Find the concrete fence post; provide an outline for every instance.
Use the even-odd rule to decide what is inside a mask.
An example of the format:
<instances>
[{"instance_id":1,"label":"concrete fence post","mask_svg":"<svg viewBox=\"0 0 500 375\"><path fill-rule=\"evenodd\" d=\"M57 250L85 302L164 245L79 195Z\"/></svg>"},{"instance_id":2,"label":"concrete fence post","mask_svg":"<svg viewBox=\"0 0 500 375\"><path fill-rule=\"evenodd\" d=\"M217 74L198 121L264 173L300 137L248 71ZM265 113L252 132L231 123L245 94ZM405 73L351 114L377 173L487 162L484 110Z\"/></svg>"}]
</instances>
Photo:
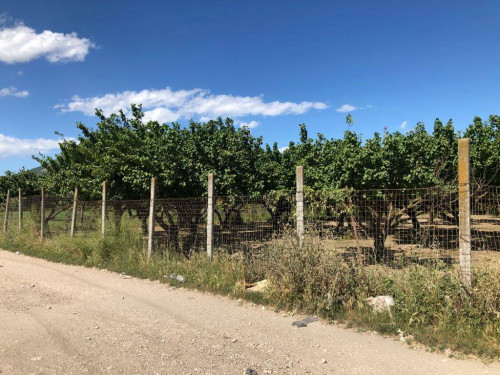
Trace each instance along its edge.
<instances>
[{"instance_id":1,"label":"concrete fence post","mask_svg":"<svg viewBox=\"0 0 500 375\"><path fill-rule=\"evenodd\" d=\"M151 180L150 206L149 214L148 233L148 239L147 258L150 259L154 250L154 243L155 221L155 212L156 190L156 178L153 177Z\"/></svg>"},{"instance_id":2,"label":"concrete fence post","mask_svg":"<svg viewBox=\"0 0 500 375\"><path fill-rule=\"evenodd\" d=\"M102 216L101 225L101 232L103 238L105 235L106 215L107 206L106 208L107 200L107 182L105 181L102 186L102 209L101 218Z\"/></svg>"},{"instance_id":3,"label":"concrete fence post","mask_svg":"<svg viewBox=\"0 0 500 375\"><path fill-rule=\"evenodd\" d=\"M297 166L296 169L296 226L299 245L300 247L302 244L304 232L304 198L303 183L304 175L303 170L303 166Z\"/></svg>"},{"instance_id":4,"label":"concrete fence post","mask_svg":"<svg viewBox=\"0 0 500 375\"><path fill-rule=\"evenodd\" d=\"M468 138L458 139L458 171L459 193L459 252L460 272L462 280L467 286L471 286L471 230L470 207L470 141Z\"/></svg>"},{"instance_id":5,"label":"concrete fence post","mask_svg":"<svg viewBox=\"0 0 500 375\"><path fill-rule=\"evenodd\" d=\"M10 202L10 188L7 192L7 195L5 205L5 214L3 226L3 232L6 232L8 228L9 210L11 209L9 208Z\"/></svg>"},{"instance_id":6,"label":"concrete fence post","mask_svg":"<svg viewBox=\"0 0 500 375\"><path fill-rule=\"evenodd\" d=\"M18 193L18 226L20 230L22 228L23 214L23 195L22 190L23 189L19 188Z\"/></svg>"},{"instance_id":7,"label":"concrete fence post","mask_svg":"<svg viewBox=\"0 0 500 375\"><path fill-rule=\"evenodd\" d=\"M214 185L214 178L213 174L208 174L208 191L207 214L207 254L211 259L213 252L213 233L214 225L213 221L214 209L213 205Z\"/></svg>"},{"instance_id":8,"label":"concrete fence post","mask_svg":"<svg viewBox=\"0 0 500 375\"><path fill-rule=\"evenodd\" d=\"M77 184L75 187L73 203L73 207L71 220L70 237L73 237L75 232L77 215L78 203L78 198L79 188Z\"/></svg>"},{"instance_id":9,"label":"concrete fence post","mask_svg":"<svg viewBox=\"0 0 500 375\"><path fill-rule=\"evenodd\" d=\"M40 204L41 218L40 240L41 241L45 240L44 239L45 225L45 190L42 186L41 191L41 200Z\"/></svg>"}]
</instances>

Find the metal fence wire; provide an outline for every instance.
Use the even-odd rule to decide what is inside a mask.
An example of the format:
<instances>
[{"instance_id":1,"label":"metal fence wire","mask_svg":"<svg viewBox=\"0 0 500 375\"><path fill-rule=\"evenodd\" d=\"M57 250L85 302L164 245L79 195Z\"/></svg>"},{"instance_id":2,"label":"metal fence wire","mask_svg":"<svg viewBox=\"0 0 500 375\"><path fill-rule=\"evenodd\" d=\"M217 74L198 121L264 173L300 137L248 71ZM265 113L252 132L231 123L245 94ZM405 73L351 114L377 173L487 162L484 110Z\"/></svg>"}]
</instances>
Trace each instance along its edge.
<instances>
[{"instance_id":1,"label":"metal fence wire","mask_svg":"<svg viewBox=\"0 0 500 375\"><path fill-rule=\"evenodd\" d=\"M285 229L294 226L294 209L295 205L293 195L284 193L265 196L247 197L214 197L214 238L215 248L230 253L241 251L246 252L257 251L269 241L283 233Z\"/></svg>"},{"instance_id":2,"label":"metal fence wire","mask_svg":"<svg viewBox=\"0 0 500 375\"><path fill-rule=\"evenodd\" d=\"M493 262L500 266L500 186L476 187L472 190L471 197L471 246L472 250L471 255L472 262L476 266Z\"/></svg>"},{"instance_id":3,"label":"metal fence wire","mask_svg":"<svg viewBox=\"0 0 500 375\"><path fill-rule=\"evenodd\" d=\"M347 257L361 258L365 263L379 262L458 263L459 217L458 189L455 185L416 189L397 189L306 191L304 205L305 232L307 236L315 236ZM249 197L214 196L213 247L216 252L251 254L272 245L273 241L285 235L296 234L296 195L289 192L275 192L265 195ZM190 198L168 198L156 200L154 212L154 239L156 252L169 252L189 255L207 249L207 197ZM471 246L473 266L500 261L500 186L471 186L470 203L471 211ZM147 241L150 200L110 200L106 202L105 219L107 232L126 224ZM72 197L45 196L45 237L69 236L74 202ZM101 235L103 201L76 200L75 236ZM22 226L29 225L39 231L41 227L41 196L28 196L21 199ZM6 216L8 221L7 230L13 230L19 226L19 197L10 197L7 215L1 215L2 229Z\"/></svg>"},{"instance_id":4,"label":"metal fence wire","mask_svg":"<svg viewBox=\"0 0 500 375\"><path fill-rule=\"evenodd\" d=\"M333 239L337 248L342 251L350 251L373 260L405 260L414 261L441 260L448 263L454 261L456 252L450 251L458 247L458 193L456 187L442 187L419 189L384 189L355 191L341 190L326 197L306 197L306 220L308 227L318 232L319 235Z\"/></svg>"},{"instance_id":5,"label":"metal fence wire","mask_svg":"<svg viewBox=\"0 0 500 375\"><path fill-rule=\"evenodd\" d=\"M36 231L40 231L40 226L41 210L40 212L41 204L41 196L37 195L35 196L28 196L22 198L22 225L27 225L34 226Z\"/></svg>"},{"instance_id":6,"label":"metal fence wire","mask_svg":"<svg viewBox=\"0 0 500 375\"><path fill-rule=\"evenodd\" d=\"M154 236L157 249L190 255L194 252L203 251L206 247L206 228L207 198L169 198L165 199L157 199L155 206L155 231Z\"/></svg>"},{"instance_id":7,"label":"metal fence wire","mask_svg":"<svg viewBox=\"0 0 500 375\"><path fill-rule=\"evenodd\" d=\"M69 197L46 196L45 199L45 233L47 237L49 237L69 232L71 224L73 199Z\"/></svg>"}]
</instances>

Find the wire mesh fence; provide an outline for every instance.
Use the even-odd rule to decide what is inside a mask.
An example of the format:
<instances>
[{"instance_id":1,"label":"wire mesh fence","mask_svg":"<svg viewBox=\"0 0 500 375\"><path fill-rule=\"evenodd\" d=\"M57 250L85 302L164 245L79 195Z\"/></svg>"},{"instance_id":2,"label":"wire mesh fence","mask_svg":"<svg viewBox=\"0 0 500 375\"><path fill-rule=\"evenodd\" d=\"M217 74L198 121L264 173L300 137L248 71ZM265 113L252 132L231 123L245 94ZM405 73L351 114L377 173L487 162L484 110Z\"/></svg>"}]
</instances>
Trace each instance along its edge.
<instances>
[{"instance_id":1,"label":"wire mesh fence","mask_svg":"<svg viewBox=\"0 0 500 375\"><path fill-rule=\"evenodd\" d=\"M19 199L16 197L10 197L7 206L7 200L5 203L5 209L4 214L2 218L2 228L7 229L13 226L17 227L19 219L19 210L18 212ZM7 221L5 224L5 219Z\"/></svg>"},{"instance_id":2,"label":"wire mesh fence","mask_svg":"<svg viewBox=\"0 0 500 375\"><path fill-rule=\"evenodd\" d=\"M347 257L354 258L366 264L381 263L403 265L411 263L428 264L442 263L452 265L458 263L459 232L459 218L458 189L455 185L417 189L334 190L321 192L306 191L304 206L305 234L315 236ZM274 192L266 195L251 197L214 196L213 245L216 252L252 254L272 245L284 235L296 232L296 195L289 192ZM76 236L101 235L103 219L106 225L105 232L109 232L125 223L143 237L145 247L147 241L150 200L109 200L106 204L103 218L103 202L78 200L73 214L74 197L45 196L44 237L69 236L73 217ZM156 199L154 209L154 232L155 252L162 253L168 252L189 255L207 249L207 197ZM473 267L500 261L500 186L471 186L471 242ZM9 198L8 215L1 215L2 229L4 220L8 220L7 230L15 230L19 225L20 215L22 225L30 225L37 230L41 230L42 196L21 197L21 206L17 196Z\"/></svg>"},{"instance_id":3,"label":"wire mesh fence","mask_svg":"<svg viewBox=\"0 0 500 375\"><path fill-rule=\"evenodd\" d=\"M500 267L500 186L488 186L486 187L476 187L472 190L471 197L471 260L474 266L478 266L492 263Z\"/></svg>"},{"instance_id":4,"label":"wire mesh fence","mask_svg":"<svg viewBox=\"0 0 500 375\"><path fill-rule=\"evenodd\" d=\"M41 204L41 196L30 196L22 198L22 208L21 206L22 224L23 226L28 225L33 226L36 232L40 232L40 222L41 214L40 210Z\"/></svg>"},{"instance_id":5,"label":"wire mesh fence","mask_svg":"<svg viewBox=\"0 0 500 375\"><path fill-rule=\"evenodd\" d=\"M69 233L71 224L73 199L69 197L55 196L45 197L45 235L48 237Z\"/></svg>"},{"instance_id":6,"label":"wire mesh fence","mask_svg":"<svg viewBox=\"0 0 500 375\"><path fill-rule=\"evenodd\" d=\"M215 197L215 203L214 212L215 216L214 227L214 238L215 248L231 253L241 251L245 253L257 251L282 233L288 228L292 227L294 222L294 200L292 194L282 193L264 196L248 197Z\"/></svg>"},{"instance_id":7,"label":"wire mesh fence","mask_svg":"<svg viewBox=\"0 0 500 375\"><path fill-rule=\"evenodd\" d=\"M171 198L167 199L157 199L155 207L155 235L156 248L162 251L168 251L175 252L187 255L206 249L206 226L207 198Z\"/></svg>"},{"instance_id":8,"label":"wire mesh fence","mask_svg":"<svg viewBox=\"0 0 500 375\"><path fill-rule=\"evenodd\" d=\"M458 246L458 192L456 187L444 186L421 189L382 189L357 191L341 190L325 196L311 196L306 201L306 221L320 236L329 237L340 251L349 252L354 256L361 257L365 262L392 261L422 263L440 261L447 263L455 262L458 256L455 250Z\"/></svg>"},{"instance_id":9,"label":"wire mesh fence","mask_svg":"<svg viewBox=\"0 0 500 375\"><path fill-rule=\"evenodd\" d=\"M85 235L94 233L99 234L101 230L101 223L102 201L81 201L77 202L76 220L75 227L75 232L78 236L78 234L85 234Z\"/></svg>"}]
</instances>

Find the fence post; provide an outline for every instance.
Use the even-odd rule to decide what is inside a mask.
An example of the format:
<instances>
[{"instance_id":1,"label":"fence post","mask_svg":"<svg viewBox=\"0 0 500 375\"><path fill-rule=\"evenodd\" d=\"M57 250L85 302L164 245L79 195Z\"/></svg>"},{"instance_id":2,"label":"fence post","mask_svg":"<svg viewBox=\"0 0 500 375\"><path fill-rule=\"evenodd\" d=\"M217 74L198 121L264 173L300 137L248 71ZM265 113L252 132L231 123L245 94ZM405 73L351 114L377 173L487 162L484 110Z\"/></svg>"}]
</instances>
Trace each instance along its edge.
<instances>
[{"instance_id":1,"label":"fence post","mask_svg":"<svg viewBox=\"0 0 500 375\"><path fill-rule=\"evenodd\" d=\"M41 212L41 224L40 237L40 241L43 241L44 239L45 223L45 190L43 186L41 189L41 204L40 208Z\"/></svg>"},{"instance_id":2,"label":"fence post","mask_svg":"<svg viewBox=\"0 0 500 375\"><path fill-rule=\"evenodd\" d=\"M155 211L156 189L156 178L153 177L151 180L151 184L150 207L149 217L148 232L148 239L147 258L150 259L154 250L154 243L155 221Z\"/></svg>"},{"instance_id":3,"label":"fence post","mask_svg":"<svg viewBox=\"0 0 500 375\"><path fill-rule=\"evenodd\" d=\"M22 196L23 198L22 190L23 189L19 188L18 193L18 225L20 230L22 228L23 212L23 207Z\"/></svg>"},{"instance_id":4,"label":"fence post","mask_svg":"<svg viewBox=\"0 0 500 375\"><path fill-rule=\"evenodd\" d=\"M4 219L3 232L6 232L8 228L9 209L10 201L10 188L9 190L8 188L7 193L5 208L5 215Z\"/></svg>"},{"instance_id":5,"label":"fence post","mask_svg":"<svg viewBox=\"0 0 500 375\"><path fill-rule=\"evenodd\" d=\"M470 141L468 138L458 139L458 171L459 193L459 256L461 279L465 282L467 286L471 286L471 233L470 210Z\"/></svg>"},{"instance_id":6,"label":"fence post","mask_svg":"<svg viewBox=\"0 0 500 375\"><path fill-rule=\"evenodd\" d=\"M107 194L107 183L108 182L104 181L102 187L102 215L101 229L102 237L106 236L105 235L105 228L106 214Z\"/></svg>"},{"instance_id":7,"label":"fence post","mask_svg":"<svg viewBox=\"0 0 500 375\"><path fill-rule=\"evenodd\" d=\"M304 233L304 204L303 199L304 201L303 180L304 176L303 171L303 166L297 166L296 169L296 219L297 233L299 244L301 247Z\"/></svg>"},{"instance_id":8,"label":"fence post","mask_svg":"<svg viewBox=\"0 0 500 375\"><path fill-rule=\"evenodd\" d=\"M79 189L77 184L75 187L73 204L73 208L71 221L70 236L71 237L73 237L75 232L76 223L78 203L78 197Z\"/></svg>"},{"instance_id":9,"label":"fence post","mask_svg":"<svg viewBox=\"0 0 500 375\"><path fill-rule=\"evenodd\" d=\"M213 221L213 216L214 212L213 205L214 183L214 175L209 173L208 178L208 191L207 214L207 254L211 259L213 252L213 230L214 226Z\"/></svg>"}]
</instances>

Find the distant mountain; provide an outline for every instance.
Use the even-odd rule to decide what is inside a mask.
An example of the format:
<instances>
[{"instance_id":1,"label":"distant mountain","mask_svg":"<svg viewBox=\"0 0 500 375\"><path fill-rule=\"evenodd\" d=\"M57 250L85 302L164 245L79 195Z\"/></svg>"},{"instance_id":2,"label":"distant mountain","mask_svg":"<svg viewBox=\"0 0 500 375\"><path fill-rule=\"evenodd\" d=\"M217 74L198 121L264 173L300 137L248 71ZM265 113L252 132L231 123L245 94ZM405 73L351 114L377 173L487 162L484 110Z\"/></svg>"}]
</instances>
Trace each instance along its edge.
<instances>
[{"instance_id":1,"label":"distant mountain","mask_svg":"<svg viewBox=\"0 0 500 375\"><path fill-rule=\"evenodd\" d=\"M41 166L37 167L29 170L31 171L41 175L45 173L46 169Z\"/></svg>"}]
</instances>

